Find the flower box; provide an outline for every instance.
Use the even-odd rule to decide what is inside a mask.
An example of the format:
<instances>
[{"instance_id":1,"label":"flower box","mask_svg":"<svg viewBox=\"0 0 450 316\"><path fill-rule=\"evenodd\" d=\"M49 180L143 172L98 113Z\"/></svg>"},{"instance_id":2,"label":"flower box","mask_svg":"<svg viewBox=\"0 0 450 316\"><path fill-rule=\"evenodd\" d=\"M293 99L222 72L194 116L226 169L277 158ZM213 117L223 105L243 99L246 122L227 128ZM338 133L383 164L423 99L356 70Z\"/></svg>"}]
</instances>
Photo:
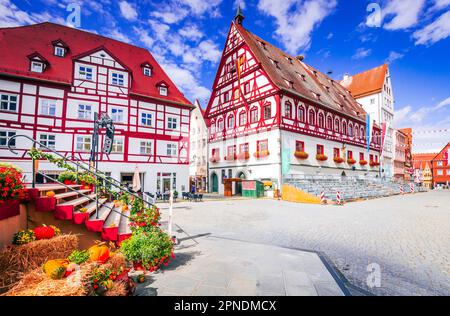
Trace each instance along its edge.
<instances>
[{"instance_id":1,"label":"flower box","mask_svg":"<svg viewBox=\"0 0 450 316\"><path fill-rule=\"evenodd\" d=\"M233 161L237 159L237 155L235 154L233 155L228 155L224 157L224 160L229 161Z\"/></svg>"},{"instance_id":2,"label":"flower box","mask_svg":"<svg viewBox=\"0 0 450 316\"><path fill-rule=\"evenodd\" d=\"M339 164L342 163L343 163L344 159L341 157L334 157L333 160L334 162Z\"/></svg>"},{"instance_id":3,"label":"flower box","mask_svg":"<svg viewBox=\"0 0 450 316\"><path fill-rule=\"evenodd\" d=\"M309 156L309 154L305 152L301 151L296 151L294 154L295 157L299 159L307 159Z\"/></svg>"},{"instance_id":4,"label":"flower box","mask_svg":"<svg viewBox=\"0 0 450 316\"><path fill-rule=\"evenodd\" d=\"M216 163L220 161L220 157L216 156L214 156L210 158L210 162L212 163Z\"/></svg>"},{"instance_id":5,"label":"flower box","mask_svg":"<svg viewBox=\"0 0 450 316\"><path fill-rule=\"evenodd\" d=\"M316 160L321 161L325 161L329 158L325 155L323 154L317 154L316 156Z\"/></svg>"},{"instance_id":6,"label":"flower box","mask_svg":"<svg viewBox=\"0 0 450 316\"><path fill-rule=\"evenodd\" d=\"M250 158L250 154L248 152L244 152L239 154L237 155L239 156L237 156L239 160L248 160Z\"/></svg>"},{"instance_id":7,"label":"flower box","mask_svg":"<svg viewBox=\"0 0 450 316\"><path fill-rule=\"evenodd\" d=\"M348 160L347 158L347 163L350 165L354 165L356 162L356 160L351 158L349 158Z\"/></svg>"},{"instance_id":8,"label":"flower box","mask_svg":"<svg viewBox=\"0 0 450 316\"><path fill-rule=\"evenodd\" d=\"M360 160L359 163L362 167L363 166L367 165L368 162L364 160Z\"/></svg>"},{"instance_id":9,"label":"flower box","mask_svg":"<svg viewBox=\"0 0 450 316\"><path fill-rule=\"evenodd\" d=\"M374 161L370 162L370 166L373 167L379 166L381 164L378 162L372 162Z\"/></svg>"},{"instance_id":10,"label":"flower box","mask_svg":"<svg viewBox=\"0 0 450 316\"><path fill-rule=\"evenodd\" d=\"M2 203L0 203L0 220L1 220L16 216L20 214L20 201L18 200L5 200L7 201L2 201Z\"/></svg>"},{"instance_id":11,"label":"flower box","mask_svg":"<svg viewBox=\"0 0 450 316\"><path fill-rule=\"evenodd\" d=\"M254 157L257 158L261 158L269 156L270 154L268 150L264 150L262 151L258 151L254 153Z\"/></svg>"}]
</instances>

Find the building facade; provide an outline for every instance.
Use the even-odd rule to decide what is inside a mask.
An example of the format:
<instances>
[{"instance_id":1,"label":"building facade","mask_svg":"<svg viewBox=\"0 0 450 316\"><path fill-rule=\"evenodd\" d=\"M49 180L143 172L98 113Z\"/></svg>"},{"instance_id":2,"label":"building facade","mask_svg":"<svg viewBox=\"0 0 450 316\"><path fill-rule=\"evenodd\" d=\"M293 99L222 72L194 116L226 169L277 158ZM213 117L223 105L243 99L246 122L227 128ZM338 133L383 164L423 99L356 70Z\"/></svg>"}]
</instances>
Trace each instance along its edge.
<instances>
[{"instance_id":1,"label":"building facade","mask_svg":"<svg viewBox=\"0 0 450 316\"><path fill-rule=\"evenodd\" d=\"M407 140L405 134L399 130L394 130L394 146L395 150L394 161L394 171L393 178L398 181L404 181L405 179L406 169L405 165L406 159L406 144Z\"/></svg>"},{"instance_id":2,"label":"building facade","mask_svg":"<svg viewBox=\"0 0 450 316\"><path fill-rule=\"evenodd\" d=\"M401 131L405 136L405 176L404 180L407 181L412 181L413 179L413 172L414 172L412 155L413 137L413 132L412 128L402 128L398 130Z\"/></svg>"},{"instance_id":3,"label":"building facade","mask_svg":"<svg viewBox=\"0 0 450 316\"><path fill-rule=\"evenodd\" d=\"M203 193L208 191L208 158L207 160L208 152L208 128L203 116L204 113L197 99L195 102L195 107L191 112L190 139L190 165L189 169L190 183L190 189L192 192L192 186L194 186L195 191Z\"/></svg>"},{"instance_id":4,"label":"building facade","mask_svg":"<svg viewBox=\"0 0 450 316\"><path fill-rule=\"evenodd\" d=\"M433 158L438 154L435 153L416 153L412 155L413 165L414 170L413 172L414 182L420 183L425 187L429 189L433 189L433 172L432 168L433 164L432 162Z\"/></svg>"},{"instance_id":5,"label":"building facade","mask_svg":"<svg viewBox=\"0 0 450 316\"><path fill-rule=\"evenodd\" d=\"M449 189L450 181L450 142L432 159L433 182L434 186L444 186Z\"/></svg>"},{"instance_id":6,"label":"building facade","mask_svg":"<svg viewBox=\"0 0 450 316\"><path fill-rule=\"evenodd\" d=\"M50 23L44 23L29 26L0 29L0 92L1 96L0 141L0 160L10 161L24 169L30 181L31 161L26 154L32 144L27 139L19 138L12 144L20 154L15 155L5 148L9 138L14 135L22 134L33 138L67 157L88 161L91 148L95 113L106 113L114 120L115 132L112 154L98 153L99 169L123 183L131 182L136 166L141 174L142 189L147 192L165 191L171 188L181 191L188 189L190 111L192 106L170 79L147 50L80 30ZM53 165L42 161L39 167L39 172L56 175L61 171ZM100 144L103 143L104 131L100 132Z\"/></svg>"},{"instance_id":7,"label":"building facade","mask_svg":"<svg viewBox=\"0 0 450 316\"><path fill-rule=\"evenodd\" d=\"M303 62L301 57L295 57L283 52L262 39L251 33L242 26L243 16L239 12L230 28L205 115L210 122L209 137L209 173L210 191L215 192L223 192L225 179L242 179L261 180L268 184L272 183L274 189L279 189L284 177L297 174L378 175L379 153L380 147L379 138L380 128L375 124L371 135L370 150L366 150L366 112L340 84ZM232 193L239 194L242 187L237 181Z\"/></svg>"},{"instance_id":8,"label":"building facade","mask_svg":"<svg viewBox=\"0 0 450 316\"><path fill-rule=\"evenodd\" d=\"M392 178L394 174L394 161L395 157L394 136L395 131L394 126L394 98L390 73L388 65L385 64L373 69L351 76L345 75L341 83L344 87L346 87L350 92L363 107L366 112L381 126L385 123L386 129L384 139L384 143L381 160L382 176L388 178Z\"/></svg>"}]
</instances>

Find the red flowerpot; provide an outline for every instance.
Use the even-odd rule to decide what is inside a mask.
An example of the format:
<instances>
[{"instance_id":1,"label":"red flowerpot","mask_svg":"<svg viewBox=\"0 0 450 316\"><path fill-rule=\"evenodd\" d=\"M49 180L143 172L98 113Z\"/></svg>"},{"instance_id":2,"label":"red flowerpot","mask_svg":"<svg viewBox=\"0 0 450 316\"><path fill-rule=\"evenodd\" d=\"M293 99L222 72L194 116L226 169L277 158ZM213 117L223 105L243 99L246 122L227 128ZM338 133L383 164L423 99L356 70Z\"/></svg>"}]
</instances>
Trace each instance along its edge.
<instances>
[{"instance_id":1,"label":"red flowerpot","mask_svg":"<svg viewBox=\"0 0 450 316\"><path fill-rule=\"evenodd\" d=\"M7 200L2 202L0 205L0 220L16 216L20 214L20 201L18 200Z\"/></svg>"}]
</instances>

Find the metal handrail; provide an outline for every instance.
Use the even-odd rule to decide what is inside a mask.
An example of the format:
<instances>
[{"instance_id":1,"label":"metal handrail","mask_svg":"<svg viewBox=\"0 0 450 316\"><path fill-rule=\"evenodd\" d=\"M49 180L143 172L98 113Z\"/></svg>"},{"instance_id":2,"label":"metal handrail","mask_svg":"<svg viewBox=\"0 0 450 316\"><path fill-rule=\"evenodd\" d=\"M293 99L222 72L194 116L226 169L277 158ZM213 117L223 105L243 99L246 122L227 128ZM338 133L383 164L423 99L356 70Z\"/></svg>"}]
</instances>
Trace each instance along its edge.
<instances>
[{"instance_id":1,"label":"metal handrail","mask_svg":"<svg viewBox=\"0 0 450 316\"><path fill-rule=\"evenodd\" d=\"M8 149L14 154L19 154L12 148L12 140L21 137L28 139L33 142L34 145L38 144L41 149L41 147L45 148L52 153L57 155L65 161L71 163L80 168L88 172L94 174L98 179L98 174L92 171L90 167L87 167L64 156L54 150L32 138L26 135L15 135L10 137L8 141ZM143 199L136 194L132 193L127 190L126 193L134 197L144 203L150 206L153 206L153 204ZM105 178L101 177L105 180L109 182L109 184L117 188L122 192L125 191L122 186L117 184L112 181L108 180L105 174ZM32 185L33 189L35 186L35 176L34 163L34 159L32 159L33 163L32 169L33 168ZM97 212L98 214L98 209Z\"/></svg>"},{"instance_id":2,"label":"metal handrail","mask_svg":"<svg viewBox=\"0 0 450 316\"><path fill-rule=\"evenodd\" d=\"M65 184L46 175L41 173L41 175L47 179L49 179L59 184L72 191L76 192L83 197L89 198L87 199L90 201L94 201L97 199L92 198L88 195L84 193L78 192L76 191L79 191ZM124 213L117 211L113 208L105 204L103 204L103 207L105 207L118 214L120 214L126 218L130 218L129 216L124 214ZM97 212L98 214L98 209Z\"/></svg>"}]
</instances>

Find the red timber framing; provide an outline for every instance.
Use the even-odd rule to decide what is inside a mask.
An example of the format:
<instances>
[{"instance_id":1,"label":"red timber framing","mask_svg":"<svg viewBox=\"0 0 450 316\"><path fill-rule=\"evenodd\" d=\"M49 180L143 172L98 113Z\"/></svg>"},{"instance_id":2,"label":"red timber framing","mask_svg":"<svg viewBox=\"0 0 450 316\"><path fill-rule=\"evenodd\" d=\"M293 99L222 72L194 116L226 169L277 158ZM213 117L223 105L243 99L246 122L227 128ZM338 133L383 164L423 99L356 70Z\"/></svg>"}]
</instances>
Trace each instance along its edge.
<instances>
[{"instance_id":1,"label":"red timber framing","mask_svg":"<svg viewBox=\"0 0 450 316\"><path fill-rule=\"evenodd\" d=\"M310 76L321 92L316 94L316 99L299 93L294 93L275 83L268 71L267 67L257 56L251 45L247 42L248 32L240 26L232 23L214 82L212 94L204 115L211 123L209 141L213 143L275 129L281 129L287 131L342 143L343 142L364 148L366 147L365 132L366 125L364 110L359 106L352 108L354 116L330 106L321 99L321 95L331 94L328 87L323 86L323 81L318 80L316 71L311 71L308 67L304 67L305 76ZM376 151L380 150L379 140L380 130L375 124L370 148ZM238 71L232 67L242 56L245 56L242 66L239 86ZM256 108L258 112L258 120L254 124L250 119L250 112ZM264 108L267 104L271 104L271 118L265 118ZM291 102L291 115L286 116L284 112L285 102ZM230 115L234 116L234 126L229 128L227 122ZM310 109L314 111L314 124L310 123L309 116ZM304 108L304 120L300 120L299 113L300 106ZM241 126L241 115L244 111L246 114L245 125ZM335 99L345 101L350 96L340 95ZM243 92L244 99L240 92L235 99L235 93L240 87ZM339 130L335 131L335 120L339 121ZM347 125L347 133L342 132L342 125ZM250 86L250 91L244 91L246 84ZM352 126L352 135L348 134L349 126ZM286 57L291 63L299 61ZM228 100L223 97L225 93L229 94ZM240 32L247 32L246 37ZM319 115L322 126L319 126ZM218 126L223 126L222 131ZM332 82L331 85L339 85ZM219 120L223 124L218 124ZM328 123L331 118L331 124Z\"/></svg>"},{"instance_id":2,"label":"red timber framing","mask_svg":"<svg viewBox=\"0 0 450 316\"><path fill-rule=\"evenodd\" d=\"M61 71L61 76L71 73L71 82L53 81L42 79L47 70L33 78L33 73L22 74L18 71L11 73L0 67L0 94L17 95L17 111L0 111L0 129L29 135L38 140L41 133L60 135L56 145L56 150L67 157L75 157L85 160L89 159L89 152L76 150L76 136L92 136L94 112L111 114L112 107L123 110L123 121L115 122L116 132L115 138L123 140L122 152L99 155L100 162L167 164L189 165L189 137L191 104L182 95L168 77L154 61L149 52L126 44L104 38L100 38L117 51L124 49L121 45L128 45L125 49L134 49L142 58L137 67L142 72L140 65L144 62L151 65L153 70L150 78L145 78L129 65L137 61L119 59L112 50L100 44L96 48L84 51L64 38L65 32L75 32L77 38L86 36L86 40L90 41L95 35L56 25L43 23L48 27L54 28L62 36L55 35L55 40L61 38L70 48L70 52L77 52L74 56L55 57L44 55L49 61L51 71ZM16 147L19 155L13 156L4 148L0 148L0 159L26 160L28 147ZM85 65L92 68L95 75L91 80L81 79L76 76L78 64ZM42 115L41 110L41 100L48 100L56 103L56 115ZM79 104L87 104L92 106L91 116L87 119L81 119L76 116ZM147 89L153 91L145 95L132 89L137 83L142 85L142 80L154 81ZM123 85L113 84L110 80L112 71L127 74ZM166 81L170 96L156 96L158 92L155 82ZM159 147L160 142L176 144L177 152L175 156L168 156L165 145ZM139 146L141 141L151 142L151 154L141 154ZM141 123L142 112L151 113L152 126L146 126ZM167 121L168 116L176 119L176 129L169 129ZM106 58L102 59L94 55L104 51ZM61 62L68 67L63 68L51 63ZM23 31L30 31L34 26L24 27ZM100 143L105 131L101 131ZM46 53L53 54L53 50ZM26 58L24 63L30 62Z\"/></svg>"}]
</instances>

